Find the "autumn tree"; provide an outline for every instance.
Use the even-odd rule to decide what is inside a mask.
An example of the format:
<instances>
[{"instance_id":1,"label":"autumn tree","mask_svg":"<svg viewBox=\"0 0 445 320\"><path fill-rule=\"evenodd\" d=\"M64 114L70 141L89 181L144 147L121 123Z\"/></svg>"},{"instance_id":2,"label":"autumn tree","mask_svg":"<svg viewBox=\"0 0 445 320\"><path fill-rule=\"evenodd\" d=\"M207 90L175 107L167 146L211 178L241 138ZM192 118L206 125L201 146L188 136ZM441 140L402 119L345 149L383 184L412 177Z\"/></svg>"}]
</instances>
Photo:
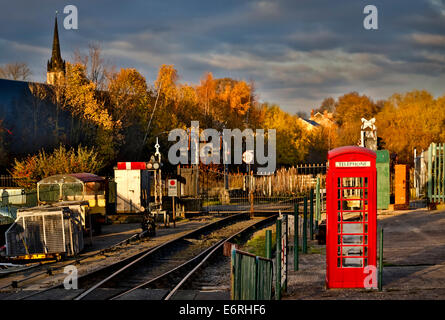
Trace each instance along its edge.
<instances>
[{"instance_id":1,"label":"autumn tree","mask_svg":"<svg viewBox=\"0 0 445 320\"><path fill-rule=\"evenodd\" d=\"M265 109L264 124L265 129L276 129L276 147L277 163L283 165L294 165L303 162L307 155L309 146L309 136L299 123L297 116L293 116L283 111L276 105L263 104L263 108Z\"/></svg>"},{"instance_id":2,"label":"autumn tree","mask_svg":"<svg viewBox=\"0 0 445 320\"><path fill-rule=\"evenodd\" d=\"M102 52L102 48L99 42L90 42L88 46L88 53L84 53L79 50L78 49L74 51L74 64L80 64L84 67L87 78L96 85L97 90L103 90L107 87L109 78L114 74L115 67L111 65L107 62L103 56Z\"/></svg>"},{"instance_id":3,"label":"autumn tree","mask_svg":"<svg viewBox=\"0 0 445 320\"><path fill-rule=\"evenodd\" d=\"M178 74L176 70L173 65L162 65L159 70L157 78L155 82L155 89L162 95L165 102L166 103L177 100L177 86Z\"/></svg>"},{"instance_id":4,"label":"autumn tree","mask_svg":"<svg viewBox=\"0 0 445 320\"><path fill-rule=\"evenodd\" d=\"M28 157L22 160L15 159L13 167L10 173L20 186L26 188L34 188L37 182L46 177L58 174L79 173L83 172L92 173L96 173L102 168L103 164L94 148L83 147L80 145L75 149L73 148L69 149L61 145L51 153L47 153L43 150L36 154Z\"/></svg>"},{"instance_id":5,"label":"autumn tree","mask_svg":"<svg viewBox=\"0 0 445 320\"><path fill-rule=\"evenodd\" d=\"M308 155L305 162L314 163L319 163L327 161L327 157L328 151L332 149L336 145L337 141L337 128L334 126L328 126L322 125L308 133L309 145Z\"/></svg>"},{"instance_id":6,"label":"autumn tree","mask_svg":"<svg viewBox=\"0 0 445 320\"><path fill-rule=\"evenodd\" d=\"M99 154L103 157L103 160L107 163L114 160L115 152L115 140L116 136L112 134L122 125L120 121L114 121L111 115L105 105L105 101L98 98L98 91L96 85L88 79L85 67L81 64L72 64L67 61L65 76L57 81L54 85L50 86L50 90L49 99L56 105L55 122L55 135L56 139L60 140L59 115L59 111L68 111L71 115L74 124L74 118L81 120L77 129L72 125L72 130L70 135L75 136L81 134L87 139L88 143L97 146Z\"/></svg>"},{"instance_id":7,"label":"autumn tree","mask_svg":"<svg viewBox=\"0 0 445 320\"><path fill-rule=\"evenodd\" d=\"M374 102L370 98L365 95L360 95L356 92L352 92L341 96L338 100L334 115L334 120L339 127L338 138L338 146L349 145L357 145L360 139L361 123L362 125L361 118L369 119L375 116L378 110Z\"/></svg>"},{"instance_id":8,"label":"autumn tree","mask_svg":"<svg viewBox=\"0 0 445 320\"><path fill-rule=\"evenodd\" d=\"M217 99L215 103L219 106L215 108L213 115L215 120L220 122L225 123L226 127L233 128L244 128L247 124L248 116L248 112L253 103L252 96L253 98L252 89L245 81L240 81L229 78L215 79Z\"/></svg>"},{"instance_id":9,"label":"autumn tree","mask_svg":"<svg viewBox=\"0 0 445 320\"><path fill-rule=\"evenodd\" d=\"M96 99L96 85L86 77L85 68L79 64L74 64L67 63L66 65L67 69L63 84L59 84L64 87L65 102L64 100L65 107L69 109L73 114L102 127L107 130L111 130L115 124L113 122L112 118L105 107L103 102Z\"/></svg>"},{"instance_id":10,"label":"autumn tree","mask_svg":"<svg viewBox=\"0 0 445 320\"><path fill-rule=\"evenodd\" d=\"M328 97L323 100L319 108L314 110L314 114L315 113L319 112L322 113L325 111L329 112L331 113L335 111L337 103L333 97Z\"/></svg>"},{"instance_id":11,"label":"autumn tree","mask_svg":"<svg viewBox=\"0 0 445 320\"><path fill-rule=\"evenodd\" d=\"M110 99L110 108L115 120L122 122L122 125L126 127L135 123L135 116L140 115L145 112L147 105L147 86L145 78L135 69L129 68L131 69L121 69L120 72L112 76L108 85L108 92Z\"/></svg>"},{"instance_id":12,"label":"autumn tree","mask_svg":"<svg viewBox=\"0 0 445 320\"><path fill-rule=\"evenodd\" d=\"M387 149L398 154L399 161L406 163L412 163L413 151L415 147L419 151L427 149L431 142L441 142L445 141L445 137L443 129L445 126L445 97L434 99L432 95L428 92L423 90L421 91L415 90L402 94L396 93L387 100L382 110L377 116L377 122L376 122L378 134L383 140Z\"/></svg>"},{"instance_id":13,"label":"autumn tree","mask_svg":"<svg viewBox=\"0 0 445 320\"><path fill-rule=\"evenodd\" d=\"M207 115L211 112L210 107L214 102L215 97L216 99L216 85L212 73L208 72L202 77L200 81L200 85L196 89L196 93L199 100L199 103L203 110L205 115Z\"/></svg>"},{"instance_id":14,"label":"autumn tree","mask_svg":"<svg viewBox=\"0 0 445 320\"><path fill-rule=\"evenodd\" d=\"M108 106L114 120L120 122L121 126L116 134L120 136L119 145L119 158L132 159L136 159L140 152L140 148L143 142L145 129L148 123L150 116L150 104L151 100L148 91L146 80L136 69L130 68L128 69L123 69L111 76L108 86Z\"/></svg>"}]
</instances>

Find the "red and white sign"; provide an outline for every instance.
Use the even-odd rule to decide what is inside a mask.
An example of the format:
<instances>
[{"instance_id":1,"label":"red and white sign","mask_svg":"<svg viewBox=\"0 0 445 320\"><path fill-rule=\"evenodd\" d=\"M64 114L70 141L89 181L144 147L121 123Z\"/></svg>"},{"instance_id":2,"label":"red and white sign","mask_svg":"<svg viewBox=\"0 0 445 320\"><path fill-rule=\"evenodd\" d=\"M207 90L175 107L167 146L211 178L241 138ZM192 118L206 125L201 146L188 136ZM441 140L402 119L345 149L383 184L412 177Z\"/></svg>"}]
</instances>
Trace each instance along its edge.
<instances>
[{"instance_id":1,"label":"red and white sign","mask_svg":"<svg viewBox=\"0 0 445 320\"><path fill-rule=\"evenodd\" d=\"M177 180L175 179L168 179L168 196L177 196L178 193L177 188Z\"/></svg>"},{"instance_id":2,"label":"red and white sign","mask_svg":"<svg viewBox=\"0 0 445 320\"><path fill-rule=\"evenodd\" d=\"M118 162L117 166L119 170L146 170L147 168L147 167L145 162Z\"/></svg>"}]
</instances>

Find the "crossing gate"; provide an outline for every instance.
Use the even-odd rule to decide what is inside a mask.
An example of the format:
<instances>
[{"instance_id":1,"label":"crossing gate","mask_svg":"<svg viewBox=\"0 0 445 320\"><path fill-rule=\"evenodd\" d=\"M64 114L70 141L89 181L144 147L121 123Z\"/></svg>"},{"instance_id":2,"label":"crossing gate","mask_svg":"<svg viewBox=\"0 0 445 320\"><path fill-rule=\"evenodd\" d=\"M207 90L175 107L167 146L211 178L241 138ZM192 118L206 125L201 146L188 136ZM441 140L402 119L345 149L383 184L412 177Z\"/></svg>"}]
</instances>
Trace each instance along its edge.
<instances>
[{"instance_id":1,"label":"crossing gate","mask_svg":"<svg viewBox=\"0 0 445 320\"><path fill-rule=\"evenodd\" d=\"M232 269L232 300L272 300L273 264L272 259L269 259L253 255L236 249L232 249L231 263Z\"/></svg>"},{"instance_id":2,"label":"crossing gate","mask_svg":"<svg viewBox=\"0 0 445 320\"><path fill-rule=\"evenodd\" d=\"M428 154L428 197L430 202L439 203L445 203L445 143L432 143L429 147Z\"/></svg>"}]
</instances>

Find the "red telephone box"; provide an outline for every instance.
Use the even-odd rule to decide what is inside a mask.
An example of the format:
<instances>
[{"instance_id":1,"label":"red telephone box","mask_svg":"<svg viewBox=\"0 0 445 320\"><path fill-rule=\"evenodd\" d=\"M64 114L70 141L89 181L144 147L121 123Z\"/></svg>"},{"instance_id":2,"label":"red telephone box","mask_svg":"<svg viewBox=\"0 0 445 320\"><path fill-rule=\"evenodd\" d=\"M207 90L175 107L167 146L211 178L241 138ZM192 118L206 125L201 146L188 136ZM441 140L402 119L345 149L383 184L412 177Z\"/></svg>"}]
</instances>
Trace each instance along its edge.
<instances>
[{"instance_id":1,"label":"red telephone box","mask_svg":"<svg viewBox=\"0 0 445 320\"><path fill-rule=\"evenodd\" d=\"M327 264L326 283L327 288L362 288L366 286L365 281L371 272L376 272L377 230L376 210L377 206L376 191L376 153L366 148L351 146L332 149L328 155L329 167L327 175L327 213L326 248Z\"/></svg>"}]
</instances>

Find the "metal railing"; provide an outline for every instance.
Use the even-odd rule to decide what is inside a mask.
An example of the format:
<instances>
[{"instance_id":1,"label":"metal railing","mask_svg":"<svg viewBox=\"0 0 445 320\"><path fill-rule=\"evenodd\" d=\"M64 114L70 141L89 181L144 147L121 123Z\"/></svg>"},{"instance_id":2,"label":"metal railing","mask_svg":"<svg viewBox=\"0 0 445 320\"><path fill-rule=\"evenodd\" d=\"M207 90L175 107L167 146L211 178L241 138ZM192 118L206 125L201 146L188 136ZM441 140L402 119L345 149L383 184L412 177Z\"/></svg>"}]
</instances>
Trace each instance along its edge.
<instances>
[{"instance_id":1,"label":"metal railing","mask_svg":"<svg viewBox=\"0 0 445 320\"><path fill-rule=\"evenodd\" d=\"M430 202L441 203L445 203L445 143L432 143L429 147L428 154L428 197Z\"/></svg>"},{"instance_id":2,"label":"metal railing","mask_svg":"<svg viewBox=\"0 0 445 320\"><path fill-rule=\"evenodd\" d=\"M232 275L232 283L231 300L272 300L273 271L273 260L253 255L252 254L235 249L233 249L231 257Z\"/></svg>"}]
</instances>

